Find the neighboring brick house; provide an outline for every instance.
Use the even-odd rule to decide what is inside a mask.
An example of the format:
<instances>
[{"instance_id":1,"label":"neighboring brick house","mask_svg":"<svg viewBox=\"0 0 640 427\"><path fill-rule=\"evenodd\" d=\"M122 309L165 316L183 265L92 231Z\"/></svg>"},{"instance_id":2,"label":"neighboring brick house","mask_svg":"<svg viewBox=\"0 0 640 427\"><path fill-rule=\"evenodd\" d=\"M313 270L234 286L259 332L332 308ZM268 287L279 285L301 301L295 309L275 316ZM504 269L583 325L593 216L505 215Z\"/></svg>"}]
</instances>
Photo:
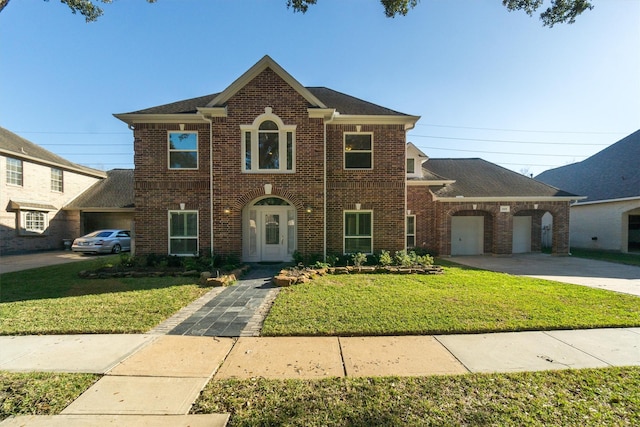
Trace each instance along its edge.
<instances>
[{"instance_id":1,"label":"neighboring brick house","mask_svg":"<svg viewBox=\"0 0 640 427\"><path fill-rule=\"evenodd\" d=\"M433 182L423 178L422 161L427 157L415 158L407 155L406 132L413 128L419 117L397 112L324 87L304 87L269 57L265 56L222 92L114 116L129 124L134 134L135 230L137 254L166 253L186 256L209 250L216 254L234 254L248 262L289 260L295 251L307 256L361 252L398 251L414 245L427 247L445 255L451 253L448 232L452 216L467 214L466 210L439 201ZM484 232L505 233L494 238L488 252L510 253L510 245L501 241L512 236L510 225L514 211L522 212L515 194L507 203L514 209L506 216L499 215L502 199L487 199L475 210L468 204L470 213L496 217L494 228L485 227ZM552 193L547 186L540 196L540 210L551 206L558 218L558 253L566 253L562 237L567 224L569 198L558 197L551 202ZM535 211L532 200L527 193L526 206ZM443 180L454 186L455 176Z\"/></svg>"},{"instance_id":2,"label":"neighboring brick house","mask_svg":"<svg viewBox=\"0 0 640 427\"><path fill-rule=\"evenodd\" d=\"M640 252L640 129L594 155L580 162L545 171L535 178L551 185L558 185L570 191L585 195L586 199L571 206L571 247L626 252Z\"/></svg>"},{"instance_id":3,"label":"neighboring brick house","mask_svg":"<svg viewBox=\"0 0 640 427\"><path fill-rule=\"evenodd\" d=\"M104 172L78 165L68 161L5 129L0 126L0 255L15 253L63 248L63 239L71 239L80 235L79 220L79 213L61 209L67 204L94 184L107 176Z\"/></svg>"}]
</instances>

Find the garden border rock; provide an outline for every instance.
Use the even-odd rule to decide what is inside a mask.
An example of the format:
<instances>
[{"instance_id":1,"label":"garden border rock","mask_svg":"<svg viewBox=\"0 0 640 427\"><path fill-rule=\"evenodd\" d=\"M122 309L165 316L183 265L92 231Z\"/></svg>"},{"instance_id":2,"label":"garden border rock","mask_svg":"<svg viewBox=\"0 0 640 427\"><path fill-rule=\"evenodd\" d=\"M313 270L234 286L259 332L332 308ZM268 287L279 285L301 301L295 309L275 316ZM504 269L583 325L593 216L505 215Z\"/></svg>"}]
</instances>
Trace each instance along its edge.
<instances>
[{"instance_id":1,"label":"garden border rock","mask_svg":"<svg viewBox=\"0 0 640 427\"><path fill-rule=\"evenodd\" d=\"M434 266L409 267L391 266L365 266L359 267L351 266L343 267L313 268L303 268L283 269L273 279L274 284L281 287L285 287L297 284L308 283L317 277L329 274L335 275L354 274L420 274L424 275L439 274L444 274L443 267L434 265Z\"/></svg>"}]
</instances>

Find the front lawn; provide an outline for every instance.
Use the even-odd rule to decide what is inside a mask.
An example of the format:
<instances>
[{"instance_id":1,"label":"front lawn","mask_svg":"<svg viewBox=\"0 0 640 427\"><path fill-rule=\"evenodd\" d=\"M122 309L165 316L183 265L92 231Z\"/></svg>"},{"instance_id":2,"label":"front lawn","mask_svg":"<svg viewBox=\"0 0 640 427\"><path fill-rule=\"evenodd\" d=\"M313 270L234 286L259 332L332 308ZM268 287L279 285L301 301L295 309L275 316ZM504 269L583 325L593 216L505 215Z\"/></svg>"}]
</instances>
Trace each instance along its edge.
<instances>
[{"instance_id":1,"label":"front lawn","mask_svg":"<svg viewBox=\"0 0 640 427\"><path fill-rule=\"evenodd\" d=\"M580 286L461 267L447 266L443 275L330 275L319 278L310 283L282 289L265 321L262 334L271 336L290 335L386 335L474 333L506 331L568 329L640 326L640 301L638 297Z\"/></svg>"},{"instance_id":2,"label":"front lawn","mask_svg":"<svg viewBox=\"0 0 640 427\"><path fill-rule=\"evenodd\" d=\"M610 251L595 250L572 248L571 253L572 256L597 260L617 263L638 266L640 266L640 253L625 253Z\"/></svg>"},{"instance_id":3,"label":"front lawn","mask_svg":"<svg viewBox=\"0 0 640 427\"><path fill-rule=\"evenodd\" d=\"M4 274L0 275L0 335L54 334L109 333L140 333L148 331L209 290L194 283L194 278L176 277L84 279L78 277L78 272L112 262L117 262L117 257L97 257L90 260Z\"/></svg>"},{"instance_id":4,"label":"front lawn","mask_svg":"<svg viewBox=\"0 0 640 427\"><path fill-rule=\"evenodd\" d=\"M269 380L265 379L210 381L192 408L192 413L231 413L230 426L398 426L409 425L432 426L476 426L480 425L503 426L640 426L640 367L630 367L505 374L473 374L457 376L362 378L333 378L322 380Z\"/></svg>"}]
</instances>

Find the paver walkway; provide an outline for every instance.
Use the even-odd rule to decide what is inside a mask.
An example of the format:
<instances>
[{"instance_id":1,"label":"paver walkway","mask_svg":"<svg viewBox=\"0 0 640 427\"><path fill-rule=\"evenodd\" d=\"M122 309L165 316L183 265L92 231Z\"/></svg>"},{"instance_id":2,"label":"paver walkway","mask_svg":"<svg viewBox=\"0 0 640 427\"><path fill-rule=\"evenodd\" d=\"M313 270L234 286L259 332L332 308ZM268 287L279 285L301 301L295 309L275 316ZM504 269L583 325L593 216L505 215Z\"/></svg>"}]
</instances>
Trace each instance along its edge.
<instances>
[{"instance_id":1,"label":"paver walkway","mask_svg":"<svg viewBox=\"0 0 640 427\"><path fill-rule=\"evenodd\" d=\"M211 299L198 307L185 319L168 332L169 335L232 337L249 336L258 336L266 312L278 293L279 288L271 283L273 276L282 268L284 264L269 265L253 264L248 272L234 285L212 295Z\"/></svg>"}]
</instances>

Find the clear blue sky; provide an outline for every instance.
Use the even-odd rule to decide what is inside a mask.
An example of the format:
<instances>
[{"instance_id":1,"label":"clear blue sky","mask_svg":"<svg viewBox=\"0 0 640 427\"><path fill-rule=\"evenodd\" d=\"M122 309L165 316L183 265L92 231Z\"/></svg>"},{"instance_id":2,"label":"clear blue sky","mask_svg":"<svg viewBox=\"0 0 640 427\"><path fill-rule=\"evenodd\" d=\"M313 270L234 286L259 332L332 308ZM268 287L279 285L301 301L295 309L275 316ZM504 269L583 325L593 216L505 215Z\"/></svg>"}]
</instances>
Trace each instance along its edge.
<instances>
[{"instance_id":1,"label":"clear blue sky","mask_svg":"<svg viewBox=\"0 0 640 427\"><path fill-rule=\"evenodd\" d=\"M267 53L304 86L325 86L399 111L423 117L407 138L431 157L480 157L516 171L537 174L550 168L580 161L640 128L640 0L595 0L595 9L580 16L575 24L545 28L538 19L519 12L508 13L499 0L422 0L409 16L387 19L378 0L321 0L304 15L287 10L285 0L258 1L160 0L154 5L141 0L121 0L104 6L105 13L97 22L88 24L56 0L12 0L0 16L0 125L72 161L100 169L133 168L133 137L127 126L112 115L221 91Z\"/></svg>"}]
</instances>

